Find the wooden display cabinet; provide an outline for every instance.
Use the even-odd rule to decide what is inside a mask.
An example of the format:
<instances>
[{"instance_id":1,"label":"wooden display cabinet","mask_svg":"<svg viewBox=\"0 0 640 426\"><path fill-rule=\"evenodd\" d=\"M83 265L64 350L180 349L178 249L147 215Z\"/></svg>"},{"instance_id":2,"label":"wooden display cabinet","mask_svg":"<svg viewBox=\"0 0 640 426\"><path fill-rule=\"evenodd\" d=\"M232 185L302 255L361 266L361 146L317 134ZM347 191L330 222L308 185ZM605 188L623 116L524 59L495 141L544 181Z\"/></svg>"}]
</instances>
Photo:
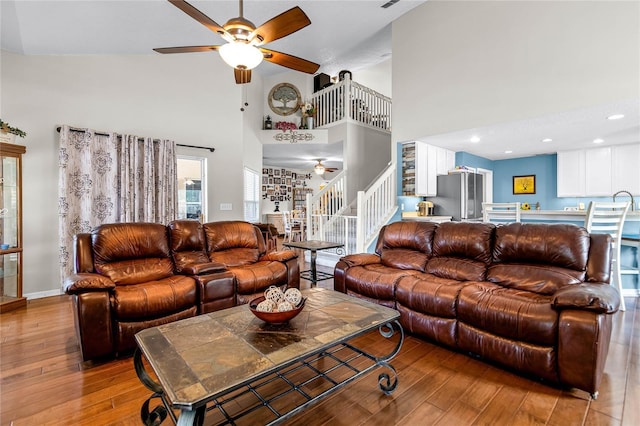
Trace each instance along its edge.
<instances>
[{"instance_id":1,"label":"wooden display cabinet","mask_svg":"<svg viewBox=\"0 0 640 426\"><path fill-rule=\"evenodd\" d=\"M0 276L0 312L5 312L26 306L26 299L22 294L23 263L22 232L22 198L21 194L22 172L22 156L26 151L26 147L14 144L0 143Z\"/></svg>"}]
</instances>

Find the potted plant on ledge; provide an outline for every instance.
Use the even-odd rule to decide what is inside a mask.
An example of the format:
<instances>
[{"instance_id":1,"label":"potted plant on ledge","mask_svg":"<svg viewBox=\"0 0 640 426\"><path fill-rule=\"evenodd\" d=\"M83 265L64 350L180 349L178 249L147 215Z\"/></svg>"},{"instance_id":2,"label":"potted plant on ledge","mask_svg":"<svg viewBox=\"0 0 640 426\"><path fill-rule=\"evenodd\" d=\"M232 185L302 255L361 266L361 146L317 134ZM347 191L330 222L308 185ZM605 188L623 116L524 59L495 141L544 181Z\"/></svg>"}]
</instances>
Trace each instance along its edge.
<instances>
[{"instance_id":1,"label":"potted plant on ledge","mask_svg":"<svg viewBox=\"0 0 640 426\"><path fill-rule=\"evenodd\" d=\"M12 127L9 123L4 121L0 118L0 142L9 143L15 143L15 137L18 136L23 138L28 134L20 129L16 127Z\"/></svg>"}]
</instances>

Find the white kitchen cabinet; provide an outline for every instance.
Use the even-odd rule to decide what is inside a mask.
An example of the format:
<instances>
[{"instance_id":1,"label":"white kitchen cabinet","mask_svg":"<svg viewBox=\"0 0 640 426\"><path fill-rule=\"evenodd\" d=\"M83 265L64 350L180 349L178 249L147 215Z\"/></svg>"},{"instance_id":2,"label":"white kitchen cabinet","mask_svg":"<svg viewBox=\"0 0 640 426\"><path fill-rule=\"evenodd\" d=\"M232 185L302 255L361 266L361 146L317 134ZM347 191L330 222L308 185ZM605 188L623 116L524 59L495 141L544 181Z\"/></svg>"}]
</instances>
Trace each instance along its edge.
<instances>
[{"instance_id":1,"label":"white kitchen cabinet","mask_svg":"<svg viewBox=\"0 0 640 426\"><path fill-rule=\"evenodd\" d=\"M626 190L635 195L640 195L640 144L621 145L580 150L557 152L557 197L610 197L617 191Z\"/></svg>"},{"instance_id":2,"label":"white kitchen cabinet","mask_svg":"<svg viewBox=\"0 0 640 426\"><path fill-rule=\"evenodd\" d=\"M585 150L585 196L612 196L612 162L611 147L601 147L599 148Z\"/></svg>"},{"instance_id":3,"label":"white kitchen cabinet","mask_svg":"<svg viewBox=\"0 0 640 426\"><path fill-rule=\"evenodd\" d=\"M419 196L435 196L437 188L437 154L436 147L420 142L415 141L415 193Z\"/></svg>"},{"instance_id":4,"label":"white kitchen cabinet","mask_svg":"<svg viewBox=\"0 0 640 426\"><path fill-rule=\"evenodd\" d=\"M451 151L424 143L415 141L415 195L422 196L437 196L437 175L446 174L455 167L455 152Z\"/></svg>"},{"instance_id":5,"label":"white kitchen cabinet","mask_svg":"<svg viewBox=\"0 0 640 426\"><path fill-rule=\"evenodd\" d=\"M446 175L450 170L454 169L455 165L455 152L442 148L436 146L436 162L437 160L436 173L438 175Z\"/></svg>"},{"instance_id":6,"label":"white kitchen cabinet","mask_svg":"<svg viewBox=\"0 0 640 426\"><path fill-rule=\"evenodd\" d=\"M585 196L586 177L585 162L585 150L577 150L573 151L563 151L557 153L557 197L580 197Z\"/></svg>"},{"instance_id":7,"label":"white kitchen cabinet","mask_svg":"<svg viewBox=\"0 0 640 426\"><path fill-rule=\"evenodd\" d=\"M640 195L640 144L631 144L629 145L620 145L612 147L612 193L624 190L631 192L635 196Z\"/></svg>"}]
</instances>

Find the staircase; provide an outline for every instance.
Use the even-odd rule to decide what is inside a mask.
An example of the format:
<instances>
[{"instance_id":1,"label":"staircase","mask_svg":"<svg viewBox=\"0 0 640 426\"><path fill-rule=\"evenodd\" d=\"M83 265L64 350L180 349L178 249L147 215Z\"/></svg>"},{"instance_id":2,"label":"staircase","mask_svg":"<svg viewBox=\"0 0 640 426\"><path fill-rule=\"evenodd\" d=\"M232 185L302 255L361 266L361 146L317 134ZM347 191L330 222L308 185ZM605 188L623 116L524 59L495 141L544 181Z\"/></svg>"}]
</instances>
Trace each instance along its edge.
<instances>
[{"instance_id":1,"label":"staircase","mask_svg":"<svg viewBox=\"0 0 640 426\"><path fill-rule=\"evenodd\" d=\"M366 252L377 236L380 230L393 216L397 210L396 199L396 165L390 164L365 191L358 191L355 203L355 215L353 211L354 203L350 204L346 198L346 170L344 170L316 195L307 194L307 239L338 242L344 244L344 248L322 251L318 253L317 263L332 267L342 255Z\"/></svg>"},{"instance_id":2,"label":"staircase","mask_svg":"<svg viewBox=\"0 0 640 426\"><path fill-rule=\"evenodd\" d=\"M351 187L347 187L347 176L348 164L344 163L346 168L315 195L307 194L306 205L307 240L320 240L344 243L344 248L319 251L316 263L333 267L342 255L365 252L377 236L380 228L388 222L397 210L396 201L396 166L390 163L364 191L356 191L357 181L351 182ZM391 112L391 99L367 87L350 80L348 73L344 79L312 95L311 101L316 107L316 127L327 128L343 123L348 123L363 126L373 132L390 134ZM363 177L359 170L352 168L350 176ZM349 200L349 193L357 196Z\"/></svg>"}]
</instances>

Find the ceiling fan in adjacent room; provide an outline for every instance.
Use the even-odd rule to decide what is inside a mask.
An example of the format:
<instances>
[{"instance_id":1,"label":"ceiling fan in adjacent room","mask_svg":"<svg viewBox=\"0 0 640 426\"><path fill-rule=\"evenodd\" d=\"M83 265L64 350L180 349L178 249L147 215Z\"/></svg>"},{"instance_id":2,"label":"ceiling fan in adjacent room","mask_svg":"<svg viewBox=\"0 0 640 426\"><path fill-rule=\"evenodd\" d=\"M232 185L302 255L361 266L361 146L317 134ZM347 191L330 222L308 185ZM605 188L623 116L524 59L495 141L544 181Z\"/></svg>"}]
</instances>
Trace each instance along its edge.
<instances>
[{"instance_id":1,"label":"ceiling fan in adjacent room","mask_svg":"<svg viewBox=\"0 0 640 426\"><path fill-rule=\"evenodd\" d=\"M222 27L217 23L190 4L183 0L168 0L175 6L212 31L218 33L227 43L223 45L189 46L162 48L155 48L154 51L165 54L177 53L200 52L218 50L222 58L227 64L234 68L235 79L237 84L249 83L251 79L251 70L261 63L262 59L288 68L314 75L320 65L295 56L261 47L263 45L294 33L310 24L310 20L300 7L296 6L278 15L256 28L254 24L243 16L243 0L239 0L239 17L231 18Z\"/></svg>"},{"instance_id":2,"label":"ceiling fan in adjacent room","mask_svg":"<svg viewBox=\"0 0 640 426\"><path fill-rule=\"evenodd\" d=\"M335 168L329 167L327 167L322 164L321 159L314 160L318 162L314 167L314 172L319 175L322 175L326 172L331 173L339 169Z\"/></svg>"}]
</instances>

